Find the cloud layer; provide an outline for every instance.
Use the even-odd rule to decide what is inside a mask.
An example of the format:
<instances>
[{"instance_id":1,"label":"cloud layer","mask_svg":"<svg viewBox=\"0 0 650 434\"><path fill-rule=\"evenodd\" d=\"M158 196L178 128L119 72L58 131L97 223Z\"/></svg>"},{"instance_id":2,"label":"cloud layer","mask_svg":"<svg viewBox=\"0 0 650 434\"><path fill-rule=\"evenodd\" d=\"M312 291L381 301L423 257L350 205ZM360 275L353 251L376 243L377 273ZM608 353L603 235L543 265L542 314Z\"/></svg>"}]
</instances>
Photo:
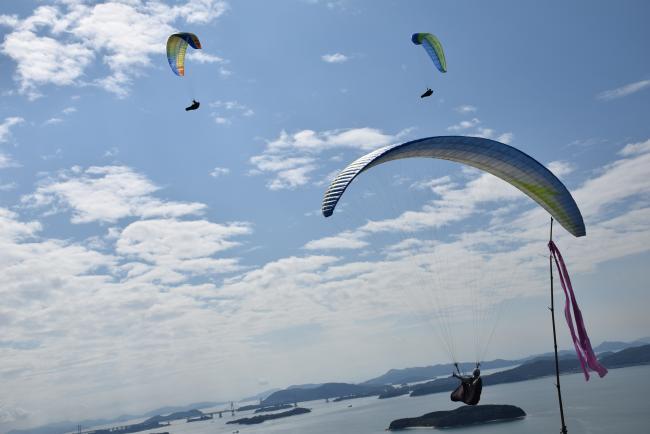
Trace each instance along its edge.
<instances>
[{"instance_id":1,"label":"cloud layer","mask_svg":"<svg viewBox=\"0 0 650 434\"><path fill-rule=\"evenodd\" d=\"M0 23L11 28L0 47L0 51L16 63L15 79L19 84L19 90L31 98L40 96L40 88L48 84L63 86L91 84L99 86L121 97L127 96L133 78L143 73L151 64L151 56L163 53L167 36L175 31L173 25L178 19L191 23L203 24L211 22L224 13L228 7L226 2L219 0L188 0L171 6L161 1L125 0L112 0L99 3L82 0L73 0L37 7L30 16L22 19L15 16L0 16ZM90 65L99 60L109 69L104 76L94 78L87 75ZM215 62L223 59L204 53L195 56L199 62Z\"/></svg>"},{"instance_id":2,"label":"cloud layer","mask_svg":"<svg viewBox=\"0 0 650 434\"><path fill-rule=\"evenodd\" d=\"M331 130L319 132L311 130L303 130L292 134L282 131L277 139L268 142L262 154L254 156L250 159L250 163L255 166L254 174L269 174L273 176L267 185L270 190L291 189L308 184L312 179L312 173L322 166L318 159L318 155L330 153L335 150L354 149L366 151L392 143L407 134L408 130L393 135L385 133L377 129L365 127L342 130Z\"/></svg>"},{"instance_id":3,"label":"cloud layer","mask_svg":"<svg viewBox=\"0 0 650 434\"><path fill-rule=\"evenodd\" d=\"M649 87L650 87L650 80L641 80L641 81L630 83L615 89L607 90L602 92L597 95L597 99L606 100L611 100L621 98L638 92Z\"/></svg>"}]
</instances>

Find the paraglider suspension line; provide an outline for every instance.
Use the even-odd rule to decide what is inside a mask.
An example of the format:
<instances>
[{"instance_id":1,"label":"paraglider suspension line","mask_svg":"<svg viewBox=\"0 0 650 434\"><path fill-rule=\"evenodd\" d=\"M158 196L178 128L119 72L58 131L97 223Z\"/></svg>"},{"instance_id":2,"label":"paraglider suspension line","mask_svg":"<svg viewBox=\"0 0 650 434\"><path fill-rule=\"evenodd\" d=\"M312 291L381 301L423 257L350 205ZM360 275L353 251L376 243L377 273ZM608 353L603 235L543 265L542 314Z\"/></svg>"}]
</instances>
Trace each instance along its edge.
<instances>
[{"instance_id":1,"label":"paraglider suspension line","mask_svg":"<svg viewBox=\"0 0 650 434\"><path fill-rule=\"evenodd\" d=\"M555 323L554 308L553 278L552 259L552 254L549 254L549 261L550 282L551 296L551 305L549 309L551 313L554 344L555 369L556 377L556 388L557 388L561 422L561 434L567 434L567 428L565 422L563 406L560 383L559 369L559 365L557 347L556 327ZM552 241L553 229L553 217L551 217L550 228L550 236L549 240Z\"/></svg>"}]
</instances>

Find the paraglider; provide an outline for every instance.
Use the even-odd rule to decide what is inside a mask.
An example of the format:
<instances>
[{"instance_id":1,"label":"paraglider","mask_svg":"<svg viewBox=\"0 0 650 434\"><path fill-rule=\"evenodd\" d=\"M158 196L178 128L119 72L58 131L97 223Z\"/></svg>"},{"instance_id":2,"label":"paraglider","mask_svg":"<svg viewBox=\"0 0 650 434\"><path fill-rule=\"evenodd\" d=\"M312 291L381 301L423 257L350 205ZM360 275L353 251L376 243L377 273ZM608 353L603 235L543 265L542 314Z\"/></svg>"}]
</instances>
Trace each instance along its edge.
<instances>
[{"instance_id":1,"label":"paraglider","mask_svg":"<svg viewBox=\"0 0 650 434\"><path fill-rule=\"evenodd\" d=\"M187 111L191 111L195 110L199 108L200 104L199 102L193 99L193 103L189 106L184 109Z\"/></svg>"},{"instance_id":2,"label":"paraglider","mask_svg":"<svg viewBox=\"0 0 650 434\"><path fill-rule=\"evenodd\" d=\"M385 146L369 153L352 162L337 175L326 190L322 203L322 214L326 217L332 216L339 201L351 183L361 174L378 165L392 161L419 157L432 158L459 162L489 173L507 182L531 198L551 215L551 240L549 244L552 254L549 258L551 266L553 257L558 266L561 283L566 295L565 314L580 363L588 380L588 369L596 370L602 378L608 371L598 363L587 335L582 316L574 296L565 266L552 239L552 221L556 220L575 237L586 236L585 226L580 210L567 188L550 170L525 153L511 146L487 138L460 136L438 136L419 139L405 143ZM452 374L462 382L451 395L451 399L475 406L480 400L482 389L482 381L479 368L480 359L472 376ZM557 386L563 430L566 433L561 400L553 302L553 281L551 272L551 309L554 336ZM570 310L575 313L576 327L571 317Z\"/></svg>"},{"instance_id":3,"label":"paraglider","mask_svg":"<svg viewBox=\"0 0 650 434\"><path fill-rule=\"evenodd\" d=\"M468 405L476 405L480 400L482 389L482 380L479 367L477 366L472 373L472 375L460 375L453 371L452 376L459 379L461 383L451 394L450 399L455 402L461 401ZM458 369L457 364L456 367Z\"/></svg>"},{"instance_id":4,"label":"paraglider","mask_svg":"<svg viewBox=\"0 0 650 434\"><path fill-rule=\"evenodd\" d=\"M447 73L447 68L446 61L442 45L436 36L435 36L430 33L414 33L411 38L413 43L417 45L422 45L433 62L439 71L443 73Z\"/></svg>"},{"instance_id":5,"label":"paraglider","mask_svg":"<svg viewBox=\"0 0 650 434\"><path fill-rule=\"evenodd\" d=\"M435 36L430 33L414 33L411 39L414 44L418 45L422 45L438 70L443 73L447 73L447 68L446 61L442 45L436 36ZM422 99L429 96L434 92L429 88L421 96Z\"/></svg>"},{"instance_id":6,"label":"paraglider","mask_svg":"<svg viewBox=\"0 0 650 434\"><path fill-rule=\"evenodd\" d=\"M428 88L427 89L420 97L423 98L431 96L433 93L432 89Z\"/></svg>"},{"instance_id":7,"label":"paraglider","mask_svg":"<svg viewBox=\"0 0 650 434\"><path fill-rule=\"evenodd\" d=\"M173 73L179 76L185 76L185 57L188 45L195 49L202 49L201 44L197 36L192 33L182 33L177 33L168 37L166 50L168 61Z\"/></svg>"},{"instance_id":8,"label":"paraglider","mask_svg":"<svg viewBox=\"0 0 650 434\"><path fill-rule=\"evenodd\" d=\"M188 45L195 49L202 49L201 44L196 34L183 32L171 35L168 39L166 49L168 62L173 73L180 77L185 77L185 57ZM194 99L191 105L185 108L186 111L192 111L198 109L201 104Z\"/></svg>"},{"instance_id":9,"label":"paraglider","mask_svg":"<svg viewBox=\"0 0 650 434\"><path fill-rule=\"evenodd\" d=\"M490 173L509 183L530 197L553 216L566 230L576 237L580 237L586 234L583 218L573 198L565 186L551 171L531 157L514 147L486 138L463 136L439 136L420 139L401 144L385 146L361 157L342 170L332 182L325 194L322 204L322 212L325 217L331 216L339 200L352 181L360 174L380 164L399 159L422 157L434 158L459 162Z\"/></svg>"}]
</instances>

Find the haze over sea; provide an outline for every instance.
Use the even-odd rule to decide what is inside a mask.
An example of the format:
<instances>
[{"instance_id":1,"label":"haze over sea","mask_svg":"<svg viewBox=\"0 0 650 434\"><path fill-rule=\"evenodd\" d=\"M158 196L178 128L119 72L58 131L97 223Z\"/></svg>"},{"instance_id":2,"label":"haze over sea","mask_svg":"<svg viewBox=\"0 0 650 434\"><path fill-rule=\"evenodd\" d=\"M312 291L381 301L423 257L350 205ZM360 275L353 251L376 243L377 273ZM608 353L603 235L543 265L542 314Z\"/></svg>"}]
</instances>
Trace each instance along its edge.
<instances>
[{"instance_id":1,"label":"haze over sea","mask_svg":"<svg viewBox=\"0 0 650 434\"><path fill-rule=\"evenodd\" d=\"M265 422L259 425L245 426L225 423L234 418L229 416L211 421L187 423L183 420L175 421L168 427L142 433L168 431L172 434L210 434L231 433L238 430L240 434L269 433L297 433L324 434L343 433L358 434L383 433L391 421L398 418L418 416L431 411L455 409L458 405L450 401L446 393L413 397L405 396L382 400L372 397L339 402L312 401L298 404L302 407L311 408L313 413ZM647 433L650 420L650 403L645 392L650 389L650 365L620 369L612 369L604 379L592 378L589 382L585 382L582 374L563 375L561 381L568 432L572 434L611 433ZM512 404L523 408L528 415L522 420L452 429L454 433L496 434L523 433L546 433L559 432L560 428L557 400L552 376L540 379L485 387L480 404ZM243 412L234 417L248 417L250 412Z\"/></svg>"}]
</instances>

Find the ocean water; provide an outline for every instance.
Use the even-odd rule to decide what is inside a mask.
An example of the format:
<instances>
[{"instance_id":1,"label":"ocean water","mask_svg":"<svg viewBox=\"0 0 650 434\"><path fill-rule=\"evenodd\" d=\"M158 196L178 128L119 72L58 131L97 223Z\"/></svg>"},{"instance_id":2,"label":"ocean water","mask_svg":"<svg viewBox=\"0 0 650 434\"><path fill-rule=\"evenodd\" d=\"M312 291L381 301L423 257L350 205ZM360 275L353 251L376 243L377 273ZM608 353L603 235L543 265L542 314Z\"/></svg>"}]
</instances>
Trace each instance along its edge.
<instances>
[{"instance_id":1,"label":"ocean water","mask_svg":"<svg viewBox=\"0 0 650 434\"><path fill-rule=\"evenodd\" d=\"M413 398L406 396L383 400L372 397L334 403L315 401L299 403L302 407L312 408L312 413L270 421L250 426L232 424L226 425L227 421L241 417L249 417L253 412L238 413L234 418L229 414L220 419L190 423L176 421L170 426L156 431L168 431L172 434L212 434L231 433L238 430L240 434L274 433L309 434L331 434L342 433L359 434L384 433L390 422L398 418L419 416L427 412L457 408L457 404L450 401L448 394L437 394ZM594 433L621 434L631 434L650 433L650 365L613 370L603 379L596 377L585 383L582 374L563 375L561 379L568 432L572 434ZM560 433L560 424L556 390L554 386L554 376L530 381L484 387L481 404L510 404L520 406L528 415L520 420L444 430L460 434L470 433L483 434ZM409 432L426 430L416 429Z\"/></svg>"}]
</instances>

